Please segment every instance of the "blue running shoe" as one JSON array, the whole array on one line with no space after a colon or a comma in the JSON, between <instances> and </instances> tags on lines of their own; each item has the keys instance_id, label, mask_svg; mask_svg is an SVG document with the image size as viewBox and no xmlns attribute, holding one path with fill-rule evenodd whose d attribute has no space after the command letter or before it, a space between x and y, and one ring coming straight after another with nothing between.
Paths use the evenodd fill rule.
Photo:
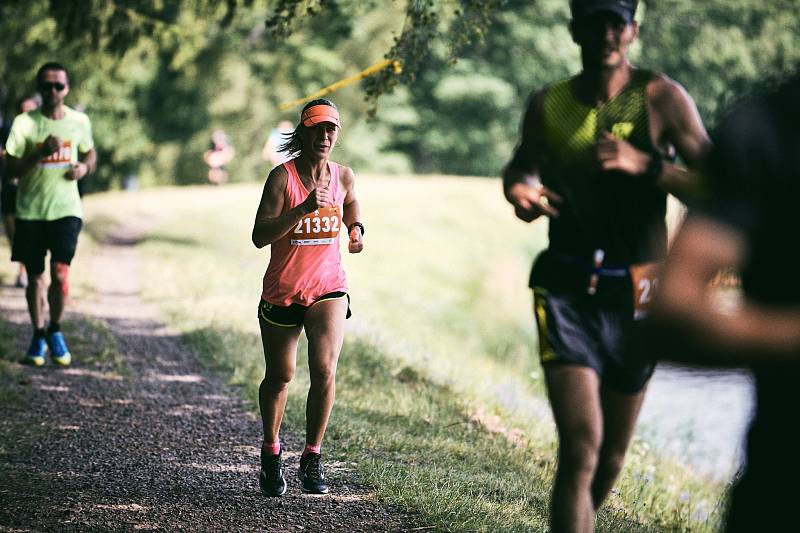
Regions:
<instances>
[{"instance_id":1,"label":"blue running shoe","mask_svg":"<svg viewBox=\"0 0 800 533\"><path fill-rule=\"evenodd\" d=\"M68 366L71 362L71 355L62 332L58 331L48 335L47 343L49 346L52 358L54 362L62 366Z\"/></svg>"},{"instance_id":2,"label":"blue running shoe","mask_svg":"<svg viewBox=\"0 0 800 533\"><path fill-rule=\"evenodd\" d=\"M40 338L34 337L31 342L26 354L20 362L24 364L41 367L45 364L45 357L48 351L48 346L45 338Z\"/></svg>"}]
</instances>

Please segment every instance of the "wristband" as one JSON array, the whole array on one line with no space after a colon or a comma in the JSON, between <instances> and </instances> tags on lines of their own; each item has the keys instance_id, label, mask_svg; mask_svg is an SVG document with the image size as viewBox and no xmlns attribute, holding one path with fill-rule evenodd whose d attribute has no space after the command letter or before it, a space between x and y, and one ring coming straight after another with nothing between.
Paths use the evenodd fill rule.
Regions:
<instances>
[{"instance_id":1,"label":"wristband","mask_svg":"<svg viewBox=\"0 0 800 533\"><path fill-rule=\"evenodd\" d=\"M360 230L362 237L365 233L364 225L360 222L355 222L348 225L348 234L352 232L353 227L358 227Z\"/></svg>"},{"instance_id":2,"label":"wristband","mask_svg":"<svg viewBox=\"0 0 800 533\"><path fill-rule=\"evenodd\" d=\"M649 153L651 159L648 164L644 174L648 179L654 183L656 183L663 173L664 157L660 152L654 150Z\"/></svg>"}]
</instances>

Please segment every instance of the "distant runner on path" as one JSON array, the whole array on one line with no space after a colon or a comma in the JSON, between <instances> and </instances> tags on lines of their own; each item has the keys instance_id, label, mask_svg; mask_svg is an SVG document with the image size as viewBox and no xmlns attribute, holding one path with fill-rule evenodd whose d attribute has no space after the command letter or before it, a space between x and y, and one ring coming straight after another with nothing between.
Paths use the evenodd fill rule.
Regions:
<instances>
[{"instance_id":1,"label":"distant runner on path","mask_svg":"<svg viewBox=\"0 0 800 533\"><path fill-rule=\"evenodd\" d=\"M12 259L24 263L29 279L26 296L34 332L30 346L21 362L42 367L48 350L55 363L64 366L71 364L71 355L60 327L69 290L69 270L82 224L82 208L77 182L95 170L96 156L90 121L86 115L63 104L70 89L70 79L65 67L57 63L46 63L37 71L36 80L42 99L41 108L22 114L15 118L6 146L9 176L19 178L16 205L16 228L12 250ZM49 250L51 285L47 288L44 276L46 255ZM45 299L49 305L50 323L45 331Z\"/></svg>"},{"instance_id":2,"label":"distant runner on path","mask_svg":"<svg viewBox=\"0 0 800 533\"><path fill-rule=\"evenodd\" d=\"M329 160L341 127L338 111L331 101L320 99L308 103L302 110L299 125L280 149L295 158L273 169L268 176L257 213L252 235L253 243L259 248L272 244L270 261L265 274L258 312L266 363L266 373L259 389L259 400L264 432L261 454L260 486L263 494L280 497L287 489L283 475L279 432L287 400L288 386L295 372L297 343L302 329L306 330L311 383L307 401L306 441L298 474L304 492L320 494L328 493L321 457L321 446L334 401L336 366L343 342L345 319L350 316L349 297L339 249L339 236L342 225L347 227L350 253L362 252L364 231L354 188L354 174L350 168Z\"/></svg>"},{"instance_id":3,"label":"distant runner on path","mask_svg":"<svg viewBox=\"0 0 800 533\"><path fill-rule=\"evenodd\" d=\"M16 198L18 186L18 178L6 177L5 166L5 144L10 132L12 121L4 120L0 117L0 155L0 210L3 226L10 245L12 245L16 226ZM37 92L20 100L18 108L19 113L26 113L38 108L41 104L41 97ZM25 288L28 284L27 274L23 263L18 262L18 272L15 285L20 288Z\"/></svg>"},{"instance_id":4,"label":"distant runner on path","mask_svg":"<svg viewBox=\"0 0 800 533\"><path fill-rule=\"evenodd\" d=\"M551 531L593 531L596 512L612 488L621 469L654 365L633 347L632 342L654 282L654 264L664 260L667 237L665 218L668 192L690 194L696 181L691 173L670 162L675 151L693 168L711 145L692 98L678 84L663 75L636 68L628 62L628 49L637 36L636 0L572 0L570 30L581 50L582 72L532 94L523 121L520 142L504 172L504 193L520 219L529 222L543 215L549 218L549 248L536 259L530 281L539 333L540 355L559 438L558 465L552 494Z\"/></svg>"},{"instance_id":5,"label":"distant runner on path","mask_svg":"<svg viewBox=\"0 0 800 533\"><path fill-rule=\"evenodd\" d=\"M800 373L800 286L796 281L800 252L791 239L800 232L800 214L796 206L800 193L800 73L776 90L742 101L719 126L709 161L711 200L691 211L670 252L662 278L662 289L654 302L654 316L663 328L657 339L666 356L697 364L751 366L756 382L756 407L748 437L745 471L732 491L726 526L728 532L797 531L797 484L800 477L800 426L797 422ZM735 308L722 310L709 285L721 269L741 271L743 299Z\"/></svg>"}]
</instances>

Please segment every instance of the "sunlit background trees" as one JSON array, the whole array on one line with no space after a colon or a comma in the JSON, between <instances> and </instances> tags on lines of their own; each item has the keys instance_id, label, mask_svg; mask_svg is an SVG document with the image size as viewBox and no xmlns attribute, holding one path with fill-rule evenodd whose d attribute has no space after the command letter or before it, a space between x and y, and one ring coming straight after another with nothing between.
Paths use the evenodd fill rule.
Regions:
<instances>
[{"instance_id":1,"label":"sunlit background trees","mask_svg":"<svg viewBox=\"0 0 800 533\"><path fill-rule=\"evenodd\" d=\"M226 130L238 152L230 168L231 181L263 180L269 165L261 159L261 147L279 119L297 120L298 107L281 112L279 104L311 93L387 57L403 62L403 73L385 72L331 95L342 111L345 128L336 157L362 172L399 173L436 173L497 176L513 146L522 109L531 91L577 70L580 62L568 31L568 0L431 0L227 0L88 0L82 3L51 0L6 0L0 4L0 106L5 116L13 115L17 99L34 90L33 77L37 67L47 59L62 62L70 69L74 84L68 103L84 107L92 118L101 159L99 171L87 186L96 190L119 187L125 177L136 176L142 185L204 182L205 172L202 156L214 128ZM785 75L800 60L800 9L796 0L660 0L643 2L640 10L641 40L633 56L639 65L665 72L685 85L696 100L707 123L713 125L725 103L768 79Z\"/></svg>"}]
</instances>

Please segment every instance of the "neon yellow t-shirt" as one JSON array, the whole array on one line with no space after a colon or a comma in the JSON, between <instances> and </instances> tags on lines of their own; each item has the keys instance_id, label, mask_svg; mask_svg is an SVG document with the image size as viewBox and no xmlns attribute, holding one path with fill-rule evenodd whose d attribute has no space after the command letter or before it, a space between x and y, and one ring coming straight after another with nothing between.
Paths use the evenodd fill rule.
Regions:
<instances>
[{"instance_id":1,"label":"neon yellow t-shirt","mask_svg":"<svg viewBox=\"0 0 800 533\"><path fill-rule=\"evenodd\" d=\"M66 179L65 174L71 165L78 162L80 153L85 153L94 148L90 121L85 114L64 106L64 118L57 120L52 120L44 116L39 109L15 117L6 145L6 152L13 157L21 159L41 145L48 136L52 135L61 139L62 145L60 150L41 160L26 174L20 177L17 195L16 214L17 218L28 220L44 220L51 221L70 216L82 217L82 210L77 181Z\"/></svg>"}]
</instances>

